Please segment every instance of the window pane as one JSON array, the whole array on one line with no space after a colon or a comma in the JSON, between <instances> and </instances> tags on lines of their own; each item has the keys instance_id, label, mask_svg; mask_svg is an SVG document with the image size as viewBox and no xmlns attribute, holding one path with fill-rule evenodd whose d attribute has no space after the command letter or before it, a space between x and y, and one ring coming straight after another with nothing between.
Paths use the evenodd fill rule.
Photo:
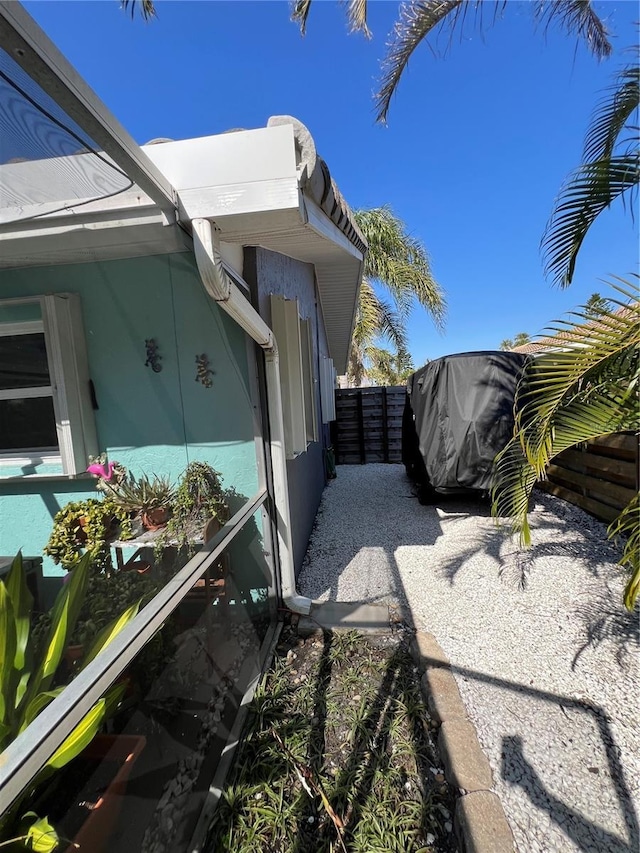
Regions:
<instances>
[{"instance_id":1,"label":"window pane","mask_svg":"<svg viewBox=\"0 0 640 853\"><path fill-rule=\"evenodd\" d=\"M57 448L58 443L52 397L33 398L6 400L0 400L0 452L21 450Z\"/></svg>"},{"instance_id":2,"label":"window pane","mask_svg":"<svg viewBox=\"0 0 640 853\"><path fill-rule=\"evenodd\" d=\"M80 852L185 851L206 798L244 695L259 673L268 646L267 629L275 620L275 594L268 539L268 522L261 509L248 519L226 552L195 584L118 680L122 694L120 706L113 706L99 734L81 755L48 778L22 801L18 814L32 810L47 817L60 836L80 844ZM127 567L109 576L93 574L71 639L73 652L60 665L52 686L63 686L78 674L84 655L99 631L131 604L142 599L143 605L172 578L170 554L156 564L153 547ZM15 829L3 824L0 808L0 843L15 836ZM93 825L102 846L89 836Z\"/></svg>"},{"instance_id":3,"label":"window pane","mask_svg":"<svg viewBox=\"0 0 640 853\"><path fill-rule=\"evenodd\" d=\"M19 388L48 386L50 381L45 342L43 333L33 334L0 336L0 390Z\"/></svg>"}]
</instances>

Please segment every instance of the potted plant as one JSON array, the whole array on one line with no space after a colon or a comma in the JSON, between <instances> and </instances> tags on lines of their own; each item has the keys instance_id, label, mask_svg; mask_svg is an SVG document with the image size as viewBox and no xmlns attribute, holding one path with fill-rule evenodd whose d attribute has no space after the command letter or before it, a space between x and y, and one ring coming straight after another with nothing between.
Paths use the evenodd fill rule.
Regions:
<instances>
[{"instance_id":1,"label":"potted plant","mask_svg":"<svg viewBox=\"0 0 640 853\"><path fill-rule=\"evenodd\" d=\"M21 554L17 555L4 582L0 580L0 625L2 630L3 646L0 663L0 753L64 690L55 681L67 644L79 616L89 583L91 556L87 551L78 561L66 584L60 590L50 614L50 626L40 647L36 650L31 626L33 599L27 585ZM54 850L58 842L56 831L48 828L39 839L43 846L33 848L33 827L48 826L46 819L21 814L24 802L44 781L69 763L91 743L105 720L114 713L121 700L126 685L116 683L88 712L49 760L20 799L0 819L0 845L14 838L25 849ZM118 634L137 613L140 605L139 601L128 607L100 631L84 655L82 668L91 662ZM30 825L25 833L23 827L25 818Z\"/></svg>"},{"instance_id":2,"label":"potted plant","mask_svg":"<svg viewBox=\"0 0 640 853\"><path fill-rule=\"evenodd\" d=\"M169 478L153 475L152 481L144 474L138 479L129 473L114 489L113 499L124 509L134 515L139 515L144 529L154 531L166 525L171 515L174 490Z\"/></svg>"},{"instance_id":3,"label":"potted plant","mask_svg":"<svg viewBox=\"0 0 640 853\"><path fill-rule=\"evenodd\" d=\"M90 560L94 567L102 571L109 571L112 565L109 542L118 536L122 539L131 538L131 520L129 511L110 498L90 498L85 500L68 502L55 516L53 530L43 552L53 558L54 562L69 571L76 566L85 552L89 554Z\"/></svg>"},{"instance_id":4,"label":"potted plant","mask_svg":"<svg viewBox=\"0 0 640 853\"><path fill-rule=\"evenodd\" d=\"M90 571L85 594L73 628L69 635L64 657L68 667L72 670L76 669L84 654L101 630L112 621L114 613L121 613L136 602L144 602L152 597L161 585L147 574L139 574L135 572L115 571L109 574L94 571ZM41 614L33 622L32 634L36 650L40 649L50 629L52 616L50 612Z\"/></svg>"},{"instance_id":5,"label":"potted plant","mask_svg":"<svg viewBox=\"0 0 640 853\"><path fill-rule=\"evenodd\" d=\"M192 462L188 466L175 491L173 498L173 513L159 543L161 548L170 542L177 544L178 548L191 548L194 541L203 537L205 526L214 518L221 526L229 519L229 509L221 483L220 474L205 462Z\"/></svg>"}]
</instances>

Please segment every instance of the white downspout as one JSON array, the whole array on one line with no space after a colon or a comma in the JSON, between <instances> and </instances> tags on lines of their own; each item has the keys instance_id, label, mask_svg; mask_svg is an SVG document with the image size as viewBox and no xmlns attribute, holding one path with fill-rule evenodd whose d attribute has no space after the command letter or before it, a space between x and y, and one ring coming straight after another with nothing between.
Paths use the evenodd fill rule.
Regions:
<instances>
[{"instance_id":1,"label":"white downspout","mask_svg":"<svg viewBox=\"0 0 640 853\"><path fill-rule=\"evenodd\" d=\"M312 601L301 595L296 590L289 505L288 484L284 438L284 427L277 343L272 331L230 278L224 269L215 228L209 220L198 218L192 220L194 251L199 272L206 291L245 331L265 352L265 368L271 437L270 441L279 550L282 592L284 603L291 611L305 615L310 613Z\"/></svg>"}]
</instances>

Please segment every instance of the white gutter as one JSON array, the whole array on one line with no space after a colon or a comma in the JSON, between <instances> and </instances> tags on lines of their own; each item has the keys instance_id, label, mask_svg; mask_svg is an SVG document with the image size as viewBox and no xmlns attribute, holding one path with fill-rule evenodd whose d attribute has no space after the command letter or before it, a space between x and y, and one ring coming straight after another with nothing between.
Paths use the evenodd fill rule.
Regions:
<instances>
[{"instance_id":1,"label":"white gutter","mask_svg":"<svg viewBox=\"0 0 640 853\"><path fill-rule=\"evenodd\" d=\"M191 221L196 262L205 290L244 330L264 351L270 426L270 441L279 550L282 593L285 605L294 612L308 615L311 610L311 600L299 594L296 589L289 504L288 484L284 438L284 427L279 367L279 357L276 341L272 331L227 274L223 266L218 237L215 228L208 219L196 218Z\"/></svg>"}]
</instances>

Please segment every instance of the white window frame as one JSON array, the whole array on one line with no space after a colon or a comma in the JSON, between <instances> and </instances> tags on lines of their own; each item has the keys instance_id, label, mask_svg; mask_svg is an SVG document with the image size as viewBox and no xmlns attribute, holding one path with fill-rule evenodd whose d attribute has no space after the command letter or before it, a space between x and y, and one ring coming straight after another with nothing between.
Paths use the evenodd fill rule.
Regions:
<instances>
[{"instance_id":1,"label":"white window frame","mask_svg":"<svg viewBox=\"0 0 640 853\"><path fill-rule=\"evenodd\" d=\"M90 381L79 294L62 293L25 298L0 300L0 306L24 304L40 304L42 320L34 321L0 323L0 335L17 335L44 332L51 385L35 388L0 391L0 399L51 396L53 400L58 446L52 449L44 448L31 451L0 451L0 479L3 479L3 469L21 467L36 467L43 464L60 466L62 476L74 476L85 473L89 455L97 455L98 447L90 389ZM21 476L43 476L38 474Z\"/></svg>"}]
</instances>

